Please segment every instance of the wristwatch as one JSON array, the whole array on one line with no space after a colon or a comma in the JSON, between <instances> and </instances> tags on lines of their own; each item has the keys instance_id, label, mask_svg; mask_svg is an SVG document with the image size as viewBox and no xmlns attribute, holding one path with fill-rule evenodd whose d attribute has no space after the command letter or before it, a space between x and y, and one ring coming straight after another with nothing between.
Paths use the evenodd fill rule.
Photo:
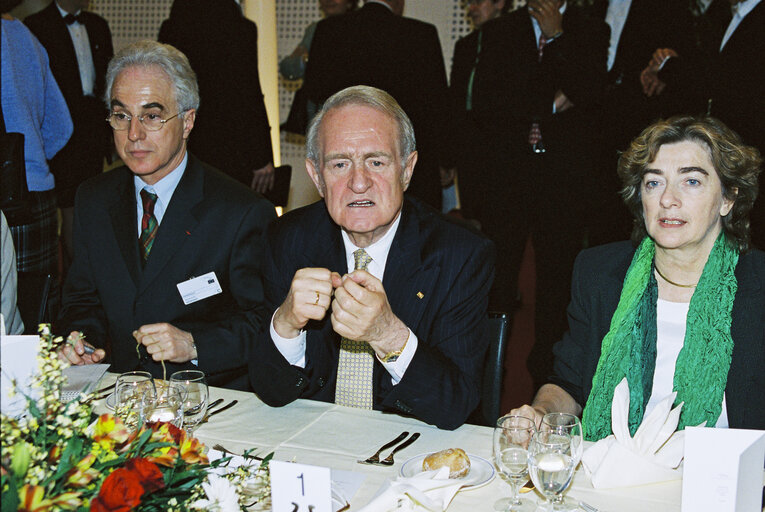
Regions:
<instances>
[{"instance_id":1,"label":"wristwatch","mask_svg":"<svg viewBox=\"0 0 765 512\"><path fill-rule=\"evenodd\" d=\"M381 360L382 362L387 363L391 363L396 361L400 357L404 350L408 341L408 337L403 346L398 350L393 351L386 354Z\"/></svg>"}]
</instances>

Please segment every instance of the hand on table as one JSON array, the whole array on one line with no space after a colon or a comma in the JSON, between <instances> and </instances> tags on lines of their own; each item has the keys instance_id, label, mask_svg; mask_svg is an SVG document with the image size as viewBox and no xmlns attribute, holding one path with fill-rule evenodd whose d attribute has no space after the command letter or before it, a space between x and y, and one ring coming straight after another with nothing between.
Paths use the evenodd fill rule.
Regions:
<instances>
[{"instance_id":1,"label":"hand on table","mask_svg":"<svg viewBox=\"0 0 765 512\"><path fill-rule=\"evenodd\" d=\"M274 329L282 338L295 338L309 320L321 320L325 315L331 303L334 288L341 285L342 281L339 274L324 268L304 268L297 271L294 276L289 291L285 300L275 313L273 320Z\"/></svg>"},{"instance_id":2,"label":"hand on table","mask_svg":"<svg viewBox=\"0 0 765 512\"><path fill-rule=\"evenodd\" d=\"M381 281L364 270L358 270L343 276L341 284L335 288L335 298L333 302L331 319L334 331L347 339L367 341L381 359L388 353L402 349L409 337L409 329L392 311Z\"/></svg>"},{"instance_id":3,"label":"hand on table","mask_svg":"<svg viewBox=\"0 0 765 512\"><path fill-rule=\"evenodd\" d=\"M96 349L91 345L83 340L83 336L81 332L77 331L72 331L64 344L58 350L58 355L61 360L65 360L74 365L85 365L99 363L106 355L103 349ZM86 353L85 346L95 350L91 353Z\"/></svg>"},{"instance_id":4,"label":"hand on table","mask_svg":"<svg viewBox=\"0 0 765 512\"><path fill-rule=\"evenodd\" d=\"M513 415L523 416L528 418L534 420L536 427L539 428L541 424L543 418L546 413L542 408L526 404L518 408L513 409L507 414Z\"/></svg>"},{"instance_id":5,"label":"hand on table","mask_svg":"<svg viewBox=\"0 0 765 512\"><path fill-rule=\"evenodd\" d=\"M132 333L137 342L145 346L147 351L156 362L164 360L175 363L182 363L198 358L192 334L177 328L168 323L145 324Z\"/></svg>"}]
</instances>

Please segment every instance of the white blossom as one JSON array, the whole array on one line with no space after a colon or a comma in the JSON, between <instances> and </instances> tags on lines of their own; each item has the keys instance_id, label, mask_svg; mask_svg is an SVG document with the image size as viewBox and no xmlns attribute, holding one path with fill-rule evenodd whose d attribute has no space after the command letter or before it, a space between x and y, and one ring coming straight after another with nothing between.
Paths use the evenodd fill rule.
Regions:
<instances>
[{"instance_id":1,"label":"white blossom","mask_svg":"<svg viewBox=\"0 0 765 512\"><path fill-rule=\"evenodd\" d=\"M193 504L191 508L200 509L205 509L217 512L238 512L241 510L239 504L239 498L235 487L230 481L223 477L210 473L206 482L202 484L207 499L200 499Z\"/></svg>"}]
</instances>

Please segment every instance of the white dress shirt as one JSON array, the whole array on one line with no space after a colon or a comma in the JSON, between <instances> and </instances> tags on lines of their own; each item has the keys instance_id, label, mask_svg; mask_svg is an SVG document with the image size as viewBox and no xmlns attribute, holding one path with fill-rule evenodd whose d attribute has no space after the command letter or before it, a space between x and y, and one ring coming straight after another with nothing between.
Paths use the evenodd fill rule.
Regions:
<instances>
[{"instance_id":1,"label":"white dress shirt","mask_svg":"<svg viewBox=\"0 0 765 512\"><path fill-rule=\"evenodd\" d=\"M621 35L628 16L632 0L609 0L609 4L607 10L605 20L611 29L607 66L609 72L613 67Z\"/></svg>"},{"instance_id":2,"label":"white dress shirt","mask_svg":"<svg viewBox=\"0 0 765 512\"><path fill-rule=\"evenodd\" d=\"M188 152L186 152L182 161L176 168L153 185L148 185L138 176L134 176L135 193L137 212L137 231L139 237L141 232L141 224L143 213L143 204L140 192L144 189L157 195L157 200L154 209L154 215L157 220L157 224L160 225L176 188L184 173L188 160Z\"/></svg>"},{"instance_id":3,"label":"white dress shirt","mask_svg":"<svg viewBox=\"0 0 765 512\"><path fill-rule=\"evenodd\" d=\"M95 77L95 69L86 26L77 21L67 27L73 43L77 60L82 87L83 95L92 96L94 87ZM56 3L56 6L61 14L62 18L69 14ZM77 11L74 15L79 15L82 11Z\"/></svg>"},{"instance_id":4,"label":"white dress shirt","mask_svg":"<svg viewBox=\"0 0 765 512\"><path fill-rule=\"evenodd\" d=\"M372 260L368 265L367 270L374 277L382 281L389 251L401 218L400 212L397 218L382 238L368 247L364 248ZM305 367L306 337L305 331L301 331L296 338L283 338L274 330L273 315L270 324L270 335L276 347L290 364L301 367ZM409 328L409 336L402 353L396 361L387 363L378 360L390 375L392 384L395 385L399 383L412 360L418 344L418 340L415 334ZM360 248L353 244L346 232L342 230L342 235L346 257L348 272L353 272L355 268L353 253Z\"/></svg>"},{"instance_id":5,"label":"white dress shirt","mask_svg":"<svg viewBox=\"0 0 765 512\"><path fill-rule=\"evenodd\" d=\"M745 17L759 4L761 0L746 0L732 6L733 16L731 21L722 39L720 47L720 51L722 51L724 47L737 28Z\"/></svg>"}]
</instances>

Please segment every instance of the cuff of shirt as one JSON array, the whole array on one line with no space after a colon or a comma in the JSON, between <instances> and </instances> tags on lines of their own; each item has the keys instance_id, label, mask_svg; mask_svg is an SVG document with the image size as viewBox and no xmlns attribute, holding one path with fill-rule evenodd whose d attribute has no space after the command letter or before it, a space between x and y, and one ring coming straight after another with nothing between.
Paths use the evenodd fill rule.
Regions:
<instances>
[{"instance_id":1,"label":"cuff of shirt","mask_svg":"<svg viewBox=\"0 0 765 512\"><path fill-rule=\"evenodd\" d=\"M270 335L272 340L279 351L291 365L305 368L306 336L305 331L301 331L297 337L293 338L283 338L275 331L274 322L275 311L270 322Z\"/></svg>"},{"instance_id":2,"label":"cuff of shirt","mask_svg":"<svg viewBox=\"0 0 765 512\"><path fill-rule=\"evenodd\" d=\"M382 365L387 370L391 377L392 384L396 385L400 382L413 358L417 348L418 342L417 336L409 328L409 335L401 355L395 361L387 363L384 362L378 358Z\"/></svg>"}]
</instances>

